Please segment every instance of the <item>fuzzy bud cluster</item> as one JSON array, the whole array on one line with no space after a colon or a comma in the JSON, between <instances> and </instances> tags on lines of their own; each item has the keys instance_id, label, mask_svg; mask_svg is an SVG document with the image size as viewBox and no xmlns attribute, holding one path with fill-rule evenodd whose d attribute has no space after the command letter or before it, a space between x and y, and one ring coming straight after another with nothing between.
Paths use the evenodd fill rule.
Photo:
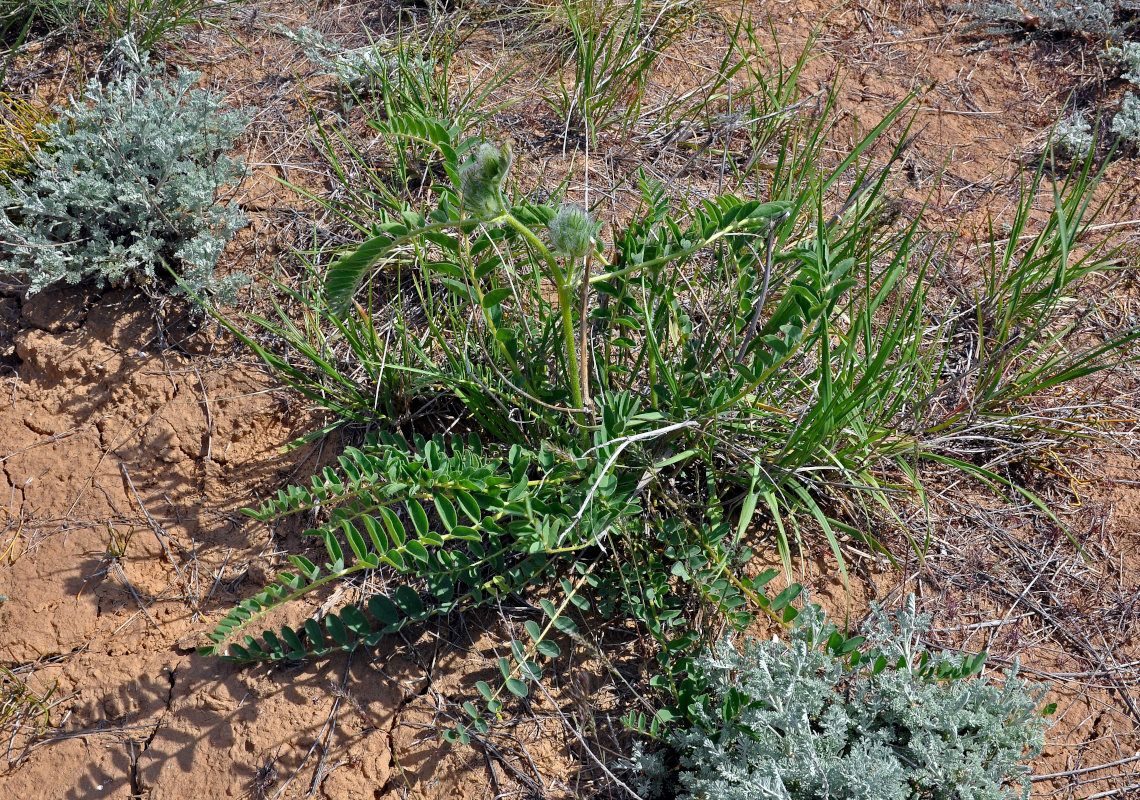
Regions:
<instances>
[{"instance_id":1,"label":"fuzzy bud cluster","mask_svg":"<svg viewBox=\"0 0 1140 800\"><path fill-rule=\"evenodd\" d=\"M598 231L598 226L592 219L588 211L575 204L563 203L552 220L548 223L548 227L552 249L563 256L573 259L583 258L593 246L593 239Z\"/></svg>"},{"instance_id":2,"label":"fuzzy bud cluster","mask_svg":"<svg viewBox=\"0 0 1140 800\"><path fill-rule=\"evenodd\" d=\"M499 146L489 143L482 143L471 158L460 167L458 188L466 210L475 217L491 217L503 210L502 193L513 158L509 142Z\"/></svg>"}]
</instances>

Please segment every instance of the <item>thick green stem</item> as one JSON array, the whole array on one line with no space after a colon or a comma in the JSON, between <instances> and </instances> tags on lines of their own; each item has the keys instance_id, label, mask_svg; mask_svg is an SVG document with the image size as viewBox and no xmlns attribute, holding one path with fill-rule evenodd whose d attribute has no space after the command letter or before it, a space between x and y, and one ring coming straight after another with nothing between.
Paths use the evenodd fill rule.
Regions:
<instances>
[{"instance_id":1,"label":"thick green stem","mask_svg":"<svg viewBox=\"0 0 1140 800\"><path fill-rule=\"evenodd\" d=\"M567 365L567 382L574 408L582 410L579 415L579 421L583 426L587 424L582 387L587 384L588 378L582 374L583 366L578 359L573 314L574 297L568 276L564 274L555 258L534 232L508 212L505 216L505 221L522 235L547 263L551 278L555 285L561 315L563 343Z\"/></svg>"},{"instance_id":2,"label":"thick green stem","mask_svg":"<svg viewBox=\"0 0 1140 800\"><path fill-rule=\"evenodd\" d=\"M590 367L588 312L590 287L589 280L591 261L591 253L587 252L583 266L583 274L580 287L580 300L579 323L580 328L579 347L579 362L580 368L581 390L584 406L588 406L590 402L589 377Z\"/></svg>"}]
</instances>

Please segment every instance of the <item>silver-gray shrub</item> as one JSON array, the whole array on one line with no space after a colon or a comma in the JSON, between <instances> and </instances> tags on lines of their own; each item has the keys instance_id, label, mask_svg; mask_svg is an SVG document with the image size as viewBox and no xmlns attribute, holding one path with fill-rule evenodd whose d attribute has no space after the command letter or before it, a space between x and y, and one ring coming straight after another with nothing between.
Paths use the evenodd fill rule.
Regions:
<instances>
[{"instance_id":1,"label":"silver-gray shrub","mask_svg":"<svg viewBox=\"0 0 1140 800\"><path fill-rule=\"evenodd\" d=\"M1120 107L1113 119L1111 129L1113 134L1134 147L1140 148L1140 99L1132 92L1128 92L1123 99Z\"/></svg>"},{"instance_id":2,"label":"silver-gray shrub","mask_svg":"<svg viewBox=\"0 0 1140 800\"><path fill-rule=\"evenodd\" d=\"M1101 57L1119 71L1121 78L1135 85L1140 85L1140 42L1134 41L1125 41L1119 46L1109 46Z\"/></svg>"},{"instance_id":3,"label":"silver-gray shrub","mask_svg":"<svg viewBox=\"0 0 1140 800\"><path fill-rule=\"evenodd\" d=\"M295 31L281 25L278 30L287 38L302 47L305 55L320 73L336 79L354 91L365 92L376 76L388 73L392 68L392 58L383 52L388 48L386 41L377 42L367 47L347 48L337 43L331 42L320 32L304 25Z\"/></svg>"},{"instance_id":4,"label":"silver-gray shrub","mask_svg":"<svg viewBox=\"0 0 1140 800\"><path fill-rule=\"evenodd\" d=\"M1074 158L1083 158L1087 156L1094 146L1095 140L1091 127L1079 112L1057 123L1052 134L1052 140L1056 147L1065 154Z\"/></svg>"},{"instance_id":5,"label":"silver-gray shrub","mask_svg":"<svg viewBox=\"0 0 1140 800\"><path fill-rule=\"evenodd\" d=\"M226 244L247 221L238 208L217 203L218 190L245 174L241 162L226 155L248 122L247 115L227 108L219 94L193 88L199 75L181 68L171 80L162 79L159 67L147 66L144 59L105 86L94 80L45 130L49 140L37 155L34 173L0 192L0 272L26 273L31 294L57 282L76 283L90 278L98 285L154 286L167 266L179 274L194 293L228 295L241 281L240 275L218 280L213 271Z\"/></svg>"},{"instance_id":6,"label":"silver-gray shrub","mask_svg":"<svg viewBox=\"0 0 1140 800\"><path fill-rule=\"evenodd\" d=\"M914 612L913 600L893 619L876 608L867 638L879 651L854 667L825 644L837 630L815 606L803 611L787 641L745 639L740 650L728 639L696 662L696 671L707 683L710 700L696 712L697 725L674 736L673 743L681 758L680 782L687 797L716 800L1005 800L1028 797L1030 785L1023 761L1041 752L1046 723L1037 708L1045 687L1027 684L1016 676L1016 667L999 686L979 678L936 679L940 665L961 669L961 658L935 657L923 664L918 643L930 620Z\"/></svg>"},{"instance_id":7,"label":"silver-gray shrub","mask_svg":"<svg viewBox=\"0 0 1140 800\"><path fill-rule=\"evenodd\" d=\"M1070 0L970 0L960 7L969 12L977 21L973 27L992 34L1031 32L1047 34L1072 34L1099 37L1119 37L1125 30L1127 16L1140 9L1140 0L1089 0L1083 3Z\"/></svg>"},{"instance_id":8,"label":"silver-gray shrub","mask_svg":"<svg viewBox=\"0 0 1140 800\"><path fill-rule=\"evenodd\" d=\"M339 84L355 94L363 95L380 90L385 83L404 79L400 72L411 73L426 82L435 74L436 62L430 56L401 52L402 44L383 38L373 39L367 46L351 48L330 40L317 30L303 25L295 31L280 25L278 31L288 39L301 47L305 55L319 73L336 79Z\"/></svg>"}]
</instances>

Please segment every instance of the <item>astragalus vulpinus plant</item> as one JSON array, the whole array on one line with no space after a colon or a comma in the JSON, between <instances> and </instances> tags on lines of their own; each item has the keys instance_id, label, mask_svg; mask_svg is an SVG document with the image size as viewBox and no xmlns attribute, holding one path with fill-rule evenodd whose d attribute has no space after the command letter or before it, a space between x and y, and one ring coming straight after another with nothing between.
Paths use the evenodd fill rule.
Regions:
<instances>
[{"instance_id":1,"label":"astragalus vulpinus plant","mask_svg":"<svg viewBox=\"0 0 1140 800\"><path fill-rule=\"evenodd\" d=\"M153 289L166 280L173 269L195 294L228 294L240 282L237 277L218 279L213 272L225 245L246 222L238 208L217 203L219 191L245 173L240 163L226 155L246 125L247 115L227 108L221 96L193 88L199 75L182 69L170 81L161 77L162 67L147 65L145 53L105 86L94 80L56 119L41 126L42 143L30 156L34 164L0 190L0 271L25 274L30 294L56 283L92 280L98 285L131 285Z\"/></svg>"},{"instance_id":2,"label":"astragalus vulpinus plant","mask_svg":"<svg viewBox=\"0 0 1140 800\"><path fill-rule=\"evenodd\" d=\"M921 215L901 228L882 224L889 170L907 141L883 154L889 169L872 169L868 158L882 135L905 111L900 105L838 164L825 167L827 115L785 128L775 138L766 198L720 195L688 204L643 174L633 218L607 232L588 209L529 201L511 192L512 148L466 135L460 126L414 114L390 121L388 141L438 165L408 199L393 190L373 194L365 242L342 253L307 285L283 292L302 314L246 318L260 333L229 323L286 381L340 421L364 423L369 431L332 466L249 513L262 521L312 514L328 560L291 555L292 570L226 615L203 652L239 661L292 659L364 646L429 617L492 604L543 585L521 639L498 662L502 682L480 684L481 704L467 703L452 737L485 730L508 694L525 695L576 629L580 612L627 615L661 642L654 685L669 708L630 723L650 732L689 713L677 697L708 618L744 627L759 610L787 622L798 586L769 599L763 591L773 572L750 579L743 569L754 522L764 519L789 570L794 549L825 541L843 572L843 538L882 550L873 533L898 518L925 501L922 470L935 466L1047 506L1006 471L1006 465L1084 431L1061 412L1031 411L1026 399L1107 367L1137 332L1079 348L1070 341L1073 282L1110 266L1097 246L1075 252L1094 215L1089 161L1054 191L1054 213L1032 234L1029 227L1044 180L1043 168L1028 179L1004 240L982 245L984 280L973 299L934 319L926 289L947 249L921 229ZM280 605L365 574L385 577L387 588L303 624L252 635Z\"/></svg>"}]
</instances>

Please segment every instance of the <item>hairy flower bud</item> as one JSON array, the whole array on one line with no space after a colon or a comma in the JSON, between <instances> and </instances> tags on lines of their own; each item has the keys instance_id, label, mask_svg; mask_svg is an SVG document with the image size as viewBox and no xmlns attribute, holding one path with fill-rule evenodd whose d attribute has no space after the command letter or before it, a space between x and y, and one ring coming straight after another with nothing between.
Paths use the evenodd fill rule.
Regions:
<instances>
[{"instance_id":1,"label":"hairy flower bud","mask_svg":"<svg viewBox=\"0 0 1140 800\"><path fill-rule=\"evenodd\" d=\"M473 216L484 217L492 216L503 210L502 192L513 159L510 144L506 143L499 147L490 143L482 143L471 158L459 168L459 190L465 207Z\"/></svg>"},{"instance_id":2,"label":"hairy flower bud","mask_svg":"<svg viewBox=\"0 0 1140 800\"><path fill-rule=\"evenodd\" d=\"M548 224L552 248L556 252L573 259L582 258L588 253L592 245L592 239L598 233L598 228L587 211L576 204L564 203L559 208L555 216Z\"/></svg>"}]
</instances>

